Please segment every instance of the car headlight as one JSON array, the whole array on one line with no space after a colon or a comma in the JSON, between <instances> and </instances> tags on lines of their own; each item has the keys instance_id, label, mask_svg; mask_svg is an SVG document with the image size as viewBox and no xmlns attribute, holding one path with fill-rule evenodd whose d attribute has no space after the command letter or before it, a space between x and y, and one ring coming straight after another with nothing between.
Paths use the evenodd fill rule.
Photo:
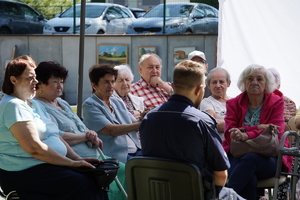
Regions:
<instances>
[{"instance_id":1,"label":"car headlight","mask_svg":"<svg viewBox=\"0 0 300 200\"><path fill-rule=\"evenodd\" d=\"M85 29L86 29L92 25L89 24L85 24ZM79 25L77 26L76 27L76 31L80 31L80 25Z\"/></svg>"},{"instance_id":2,"label":"car headlight","mask_svg":"<svg viewBox=\"0 0 300 200\"><path fill-rule=\"evenodd\" d=\"M173 29L178 28L184 24L182 22L178 23L180 22L176 23L164 26L167 28L165 29Z\"/></svg>"},{"instance_id":3,"label":"car headlight","mask_svg":"<svg viewBox=\"0 0 300 200\"><path fill-rule=\"evenodd\" d=\"M50 31L52 30L52 26L48 25L47 23L44 27L45 30Z\"/></svg>"}]
</instances>

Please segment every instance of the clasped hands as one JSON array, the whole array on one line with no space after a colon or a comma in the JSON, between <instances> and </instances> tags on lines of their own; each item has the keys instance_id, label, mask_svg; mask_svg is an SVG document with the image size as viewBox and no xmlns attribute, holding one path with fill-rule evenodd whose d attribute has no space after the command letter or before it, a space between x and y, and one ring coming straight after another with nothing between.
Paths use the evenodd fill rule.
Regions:
<instances>
[{"instance_id":1,"label":"clasped hands","mask_svg":"<svg viewBox=\"0 0 300 200\"><path fill-rule=\"evenodd\" d=\"M93 148L97 148L100 147L98 148L103 149L103 143L101 139L99 138L98 137L98 136L96 132L91 130L87 130L86 135L86 137L87 141L91 142L93 144L92 146Z\"/></svg>"},{"instance_id":2,"label":"clasped hands","mask_svg":"<svg viewBox=\"0 0 300 200\"><path fill-rule=\"evenodd\" d=\"M235 141L244 141L248 139L249 137L247 133L241 131L240 129L236 128L232 128L229 130L231 139Z\"/></svg>"},{"instance_id":3,"label":"clasped hands","mask_svg":"<svg viewBox=\"0 0 300 200\"><path fill-rule=\"evenodd\" d=\"M240 129L236 128L232 128L229 130L231 139L235 141L244 141L248 139L249 139L249 137L247 133L246 132L242 132ZM261 124L257 125L257 127L258 130L265 129L268 127L269 127L270 124ZM278 126L274 125L275 126L278 128L279 128Z\"/></svg>"}]
</instances>

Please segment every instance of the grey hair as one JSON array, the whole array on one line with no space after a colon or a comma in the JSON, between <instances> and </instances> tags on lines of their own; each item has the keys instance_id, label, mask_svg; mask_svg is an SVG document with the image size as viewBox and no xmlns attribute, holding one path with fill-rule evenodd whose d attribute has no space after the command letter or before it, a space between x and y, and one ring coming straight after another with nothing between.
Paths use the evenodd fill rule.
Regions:
<instances>
[{"instance_id":1,"label":"grey hair","mask_svg":"<svg viewBox=\"0 0 300 200\"><path fill-rule=\"evenodd\" d=\"M281 78L279 72L274 68L269 68L268 70L272 73L275 79L275 83L277 84L277 88L281 83Z\"/></svg>"},{"instance_id":2,"label":"grey hair","mask_svg":"<svg viewBox=\"0 0 300 200\"><path fill-rule=\"evenodd\" d=\"M143 61L151 56L152 56L158 59L160 64L160 67L162 67L162 61L160 57L156 54L152 53L146 53L148 54L143 54L140 59L139 64L140 66L143 62Z\"/></svg>"},{"instance_id":3,"label":"grey hair","mask_svg":"<svg viewBox=\"0 0 300 200\"><path fill-rule=\"evenodd\" d=\"M250 76L254 71L261 70L265 72L266 84L267 84L266 89L266 93L271 93L275 90L277 86L276 87L275 79L272 73L264 67L260 65L255 64L251 64L253 65L249 65L246 69L243 70L238 79L237 85L239 89L243 92L245 91L245 82L246 78Z\"/></svg>"},{"instance_id":4,"label":"grey hair","mask_svg":"<svg viewBox=\"0 0 300 200\"><path fill-rule=\"evenodd\" d=\"M209 86L210 84L211 77L211 73L215 71L224 71L226 75L226 79L227 83L230 83L231 82L231 78L229 73L226 69L222 68L216 68L218 67L214 68L211 70L210 71L207 76L206 79L206 85Z\"/></svg>"},{"instance_id":5,"label":"grey hair","mask_svg":"<svg viewBox=\"0 0 300 200\"><path fill-rule=\"evenodd\" d=\"M118 75L123 76L121 75L128 74L131 82L134 80L134 76L131 69L128 65L124 64L123 65L119 65L114 67L114 69L118 70Z\"/></svg>"}]
</instances>

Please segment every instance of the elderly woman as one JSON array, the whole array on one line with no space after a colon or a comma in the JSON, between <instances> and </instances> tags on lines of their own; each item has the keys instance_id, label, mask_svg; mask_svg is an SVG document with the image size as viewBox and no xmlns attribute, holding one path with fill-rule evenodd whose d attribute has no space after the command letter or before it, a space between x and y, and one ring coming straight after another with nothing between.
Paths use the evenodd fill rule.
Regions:
<instances>
[{"instance_id":1,"label":"elderly woman","mask_svg":"<svg viewBox=\"0 0 300 200\"><path fill-rule=\"evenodd\" d=\"M289 98L285 96L283 96L284 102L284 119L287 124L289 120L296 115L297 111L296 105L294 101ZM269 68L268 70L273 74L275 78L276 87L279 91L281 84L281 78L279 72L274 68Z\"/></svg>"},{"instance_id":2,"label":"elderly woman","mask_svg":"<svg viewBox=\"0 0 300 200\"><path fill-rule=\"evenodd\" d=\"M131 114L133 114L136 119L140 118L142 113L145 109L144 103L144 99L141 97L136 96L131 94L130 92L131 86L134 76L131 70L128 65L120 65L114 67L118 72L118 73L115 84L115 91L113 92L113 96L119 98L124 102L127 109L128 109Z\"/></svg>"},{"instance_id":3,"label":"elderly woman","mask_svg":"<svg viewBox=\"0 0 300 200\"><path fill-rule=\"evenodd\" d=\"M285 127L283 115L284 104L282 92L276 90L276 85L272 73L259 65L249 65L241 74L238 81L238 86L242 93L234 98L227 100L226 104L227 112L225 118L225 128L223 146L228 155L231 166L229 170L229 176L228 187L232 188L245 199L252 200L256 200L256 190L257 180L274 177L276 170L277 158L273 157L267 157L254 153L250 153L246 154L239 159L234 157L230 153L230 146L231 140L238 141L243 141L254 138L261 134L265 128L272 124L278 127L279 133L278 137L280 142ZM292 158L284 155L283 160L283 167L286 171L290 171ZM244 128L247 132L242 132L240 128ZM285 142L285 146L289 146L287 139Z\"/></svg>"},{"instance_id":4,"label":"elderly woman","mask_svg":"<svg viewBox=\"0 0 300 200\"><path fill-rule=\"evenodd\" d=\"M212 95L202 100L200 106L200 110L205 111L214 117L218 123L217 126L219 134L222 140L223 138L224 140L224 127L225 123L224 118L226 114L226 102L229 98L227 95L227 88L230 86L231 82L229 73L223 68L215 68L211 70L207 76L206 83L207 87L211 90Z\"/></svg>"},{"instance_id":5,"label":"elderly woman","mask_svg":"<svg viewBox=\"0 0 300 200\"><path fill-rule=\"evenodd\" d=\"M285 127L285 131L287 131L291 130L290 126L288 124L289 120L296 115L297 111L295 102L289 98L285 96L283 96L284 104L284 115ZM288 185L287 180L285 183L280 185L278 188L277 198L278 200L283 199L281 200L287 199L287 191ZM281 84L281 78L279 72L274 68L269 68L268 70L274 75L276 86L276 87L279 91ZM294 146L293 142L294 144L293 138L289 138L290 140L290 144ZM298 173L300 173L300 160L298 163ZM292 168L293 170L293 165Z\"/></svg>"},{"instance_id":6,"label":"elderly woman","mask_svg":"<svg viewBox=\"0 0 300 200\"><path fill-rule=\"evenodd\" d=\"M138 130L140 124L128 110L120 99L112 96L118 71L108 64L104 64L102 65L95 65L90 68L89 75L93 94L83 102L82 110L83 108L83 121L89 129L95 130L104 143L103 152L107 155L117 159L126 164L128 158L141 154L141 145L136 131Z\"/></svg>"},{"instance_id":7,"label":"elderly woman","mask_svg":"<svg viewBox=\"0 0 300 200\"><path fill-rule=\"evenodd\" d=\"M62 137L72 148L76 153L84 157L93 157L98 158L99 154L95 148L100 147L102 148L102 142L94 131L87 129L83 123L75 113L67 102L60 98L62 94L63 90L63 85L68 75L68 71L62 66L59 63L51 61L47 61L45 62L41 62L35 70L39 83L36 85L37 90L35 98L37 100L44 106L54 122L58 125ZM94 148L89 148L85 142L89 141L93 143Z\"/></svg>"},{"instance_id":8,"label":"elderly woman","mask_svg":"<svg viewBox=\"0 0 300 200\"><path fill-rule=\"evenodd\" d=\"M93 131L88 129L77 115L73 111L69 104L64 100L60 98L63 91L63 87L68 75L68 70L57 62L51 61L47 61L45 62L41 62L35 70L37 78L39 82L36 87L37 89L35 99L39 101L46 109L53 121L56 123L60 130L62 137L71 147L77 154L83 157L90 157L99 158L99 152L95 149L99 147L102 149L102 141L98 137L97 133ZM123 199L123 195L117 185L113 182L110 186L110 190L108 194L110 199ZM118 178L123 185L125 185L125 165L122 163L120 163L120 167L118 171ZM93 148L88 147L86 143L88 141L93 144Z\"/></svg>"},{"instance_id":9,"label":"elderly woman","mask_svg":"<svg viewBox=\"0 0 300 200\"><path fill-rule=\"evenodd\" d=\"M35 71L36 66L34 63L20 59L16 59L9 62L6 69L2 89L5 94L0 103L0 151L2 152L0 156L0 181L1 187L5 193L16 190L21 199L107 199L107 192L97 192L91 179L65 167L87 167L94 168L94 166L85 161L102 162L101 160L91 158L85 160L74 152L70 147L59 135L59 130L55 124L51 120L45 109L36 101L31 98L35 95L37 82Z\"/></svg>"}]
</instances>

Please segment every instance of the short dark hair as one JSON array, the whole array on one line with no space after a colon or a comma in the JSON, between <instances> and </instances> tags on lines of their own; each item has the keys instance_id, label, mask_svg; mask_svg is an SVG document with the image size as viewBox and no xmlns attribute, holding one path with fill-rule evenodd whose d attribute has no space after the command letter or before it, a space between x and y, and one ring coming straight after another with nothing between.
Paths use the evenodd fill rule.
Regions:
<instances>
[{"instance_id":1,"label":"short dark hair","mask_svg":"<svg viewBox=\"0 0 300 200\"><path fill-rule=\"evenodd\" d=\"M4 80L2 85L2 89L3 93L10 95L11 94L14 92L14 86L11 81L10 78L11 76L15 76L17 78L21 76L25 70L27 66L31 67L36 68L36 65L32 62L26 61L28 60L19 59L15 59L13 60L12 60L8 63L5 71Z\"/></svg>"},{"instance_id":2,"label":"short dark hair","mask_svg":"<svg viewBox=\"0 0 300 200\"><path fill-rule=\"evenodd\" d=\"M65 83L65 81L68 76L68 71L66 68L56 61L45 61L40 63L39 63L38 67L35 70L37 78L36 76L36 78L39 82L36 87L38 90L38 85L42 83L48 85L48 80L53 76L57 78L61 78Z\"/></svg>"},{"instance_id":3,"label":"short dark hair","mask_svg":"<svg viewBox=\"0 0 300 200\"><path fill-rule=\"evenodd\" d=\"M90 82L94 84L98 84L99 80L107 74L115 75L114 76L116 80L118 74L118 70L114 69L114 66L109 64L97 64L93 66L92 66L89 71L89 76ZM93 91L94 92L95 92L94 88Z\"/></svg>"},{"instance_id":4,"label":"short dark hair","mask_svg":"<svg viewBox=\"0 0 300 200\"><path fill-rule=\"evenodd\" d=\"M206 68L204 64L195 62L190 60L186 60L177 64L174 69L173 78L173 85L174 89L186 90L190 90L198 84L204 83Z\"/></svg>"}]
</instances>

